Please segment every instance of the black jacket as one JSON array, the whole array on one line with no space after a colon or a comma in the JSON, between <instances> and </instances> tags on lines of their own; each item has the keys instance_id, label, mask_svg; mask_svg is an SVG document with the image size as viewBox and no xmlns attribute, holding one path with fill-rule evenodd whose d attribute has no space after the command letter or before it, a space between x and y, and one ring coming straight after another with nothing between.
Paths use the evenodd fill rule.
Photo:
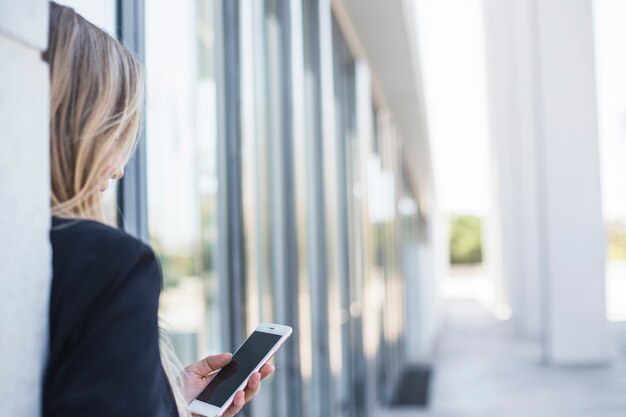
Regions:
<instances>
[{"instance_id":1,"label":"black jacket","mask_svg":"<svg viewBox=\"0 0 626 417\"><path fill-rule=\"evenodd\" d=\"M176 416L173 397L160 361L158 319L158 301L161 288L161 275L157 259L149 247L124 232L96 222L53 218L50 236L52 245L53 273L50 303L49 328L49 354L43 386L43 417L149 417Z\"/></svg>"}]
</instances>

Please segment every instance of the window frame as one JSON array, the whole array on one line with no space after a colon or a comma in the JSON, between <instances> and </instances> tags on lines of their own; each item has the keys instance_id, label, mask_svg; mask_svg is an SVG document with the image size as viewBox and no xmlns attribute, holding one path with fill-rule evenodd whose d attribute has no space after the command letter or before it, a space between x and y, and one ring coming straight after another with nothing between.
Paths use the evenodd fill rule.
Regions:
<instances>
[{"instance_id":1,"label":"window frame","mask_svg":"<svg viewBox=\"0 0 626 417\"><path fill-rule=\"evenodd\" d=\"M147 184L146 155L146 134L145 123L141 123L138 134L138 141L136 151L125 167L125 176L120 180L117 190L117 203L119 208L117 222L120 228L145 242L149 242L148 231ZM124 45L134 51L141 62L145 62L145 0L127 1L117 0L117 36ZM142 120L145 120L145 107L142 114Z\"/></svg>"}]
</instances>

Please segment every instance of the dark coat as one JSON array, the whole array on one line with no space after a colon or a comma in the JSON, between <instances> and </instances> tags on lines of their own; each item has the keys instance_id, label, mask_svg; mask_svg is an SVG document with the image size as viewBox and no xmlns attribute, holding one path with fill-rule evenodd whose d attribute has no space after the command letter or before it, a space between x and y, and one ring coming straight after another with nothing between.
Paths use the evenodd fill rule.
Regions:
<instances>
[{"instance_id":1,"label":"dark coat","mask_svg":"<svg viewBox=\"0 0 626 417\"><path fill-rule=\"evenodd\" d=\"M162 281L158 261L149 246L120 230L92 221L53 218L50 236L52 247L53 271L49 316L49 353L43 387L43 417L161 417L177 415L171 390L160 362L158 318L158 302Z\"/></svg>"}]
</instances>

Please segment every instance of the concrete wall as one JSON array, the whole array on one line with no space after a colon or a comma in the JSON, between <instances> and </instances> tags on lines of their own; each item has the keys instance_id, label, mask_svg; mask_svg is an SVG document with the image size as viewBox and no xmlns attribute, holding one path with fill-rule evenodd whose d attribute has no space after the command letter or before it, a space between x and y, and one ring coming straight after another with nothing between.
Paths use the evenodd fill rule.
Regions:
<instances>
[{"instance_id":1,"label":"concrete wall","mask_svg":"<svg viewBox=\"0 0 626 417\"><path fill-rule=\"evenodd\" d=\"M48 135L49 95L48 66L40 57L47 44L48 16L48 3L44 0L0 0L0 173L0 335L0 416L36 417L40 415L40 388L47 341L47 326L51 255L48 236L50 219L49 208L49 166Z\"/></svg>"},{"instance_id":2,"label":"concrete wall","mask_svg":"<svg viewBox=\"0 0 626 417\"><path fill-rule=\"evenodd\" d=\"M591 4L589 0L485 0L486 44L488 63L491 138L496 176L496 219L502 255L502 279L520 334L539 338L543 341L545 361L552 364L589 364L605 362L609 357L609 342L605 311L604 276L604 238L601 204Z\"/></svg>"}]
</instances>

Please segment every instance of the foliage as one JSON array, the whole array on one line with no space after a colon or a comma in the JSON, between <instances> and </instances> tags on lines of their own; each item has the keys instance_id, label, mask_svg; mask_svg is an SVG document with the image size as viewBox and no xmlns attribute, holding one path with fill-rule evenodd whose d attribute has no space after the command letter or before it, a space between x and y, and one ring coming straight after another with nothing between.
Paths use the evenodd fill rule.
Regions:
<instances>
[{"instance_id":1,"label":"foliage","mask_svg":"<svg viewBox=\"0 0 626 417\"><path fill-rule=\"evenodd\" d=\"M481 220L479 217L470 215L452 215L450 221L450 247L450 262L453 264L476 264L482 262L482 243Z\"/></svg>"}]
</instances>

